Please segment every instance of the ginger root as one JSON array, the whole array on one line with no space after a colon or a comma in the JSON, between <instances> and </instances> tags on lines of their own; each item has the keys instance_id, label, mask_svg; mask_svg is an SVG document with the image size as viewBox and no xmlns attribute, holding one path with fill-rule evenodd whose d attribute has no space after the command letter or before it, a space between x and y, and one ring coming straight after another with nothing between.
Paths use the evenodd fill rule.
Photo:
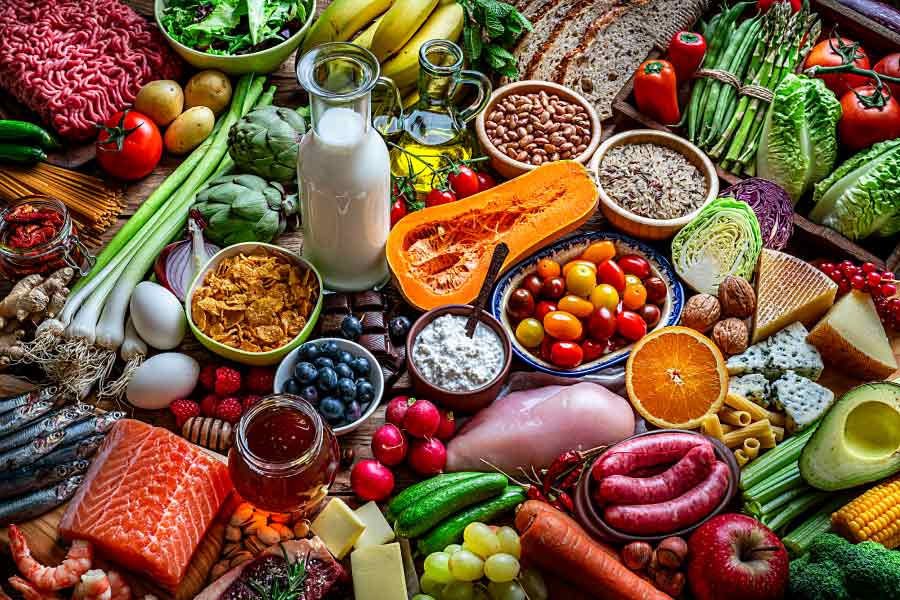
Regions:
<instances>
[{"instance_id":1,"label":"ginger root","mask_svg":"<svg viewBox=\"0 0 900 600\"><path fill-rule=\"evenodd\" d=\"M70 267L63 267L53 273L45 279L40 275L34 274L27 276L14 285L10 293L0 303L0 318L4 319L0 324L5 324L10 318L15 317L18 321L23 321L31 315L39 318L48 308L54 295L64 291L67 296L66 286L74 276L74 270Z\"/></svg>"}]
</instances>

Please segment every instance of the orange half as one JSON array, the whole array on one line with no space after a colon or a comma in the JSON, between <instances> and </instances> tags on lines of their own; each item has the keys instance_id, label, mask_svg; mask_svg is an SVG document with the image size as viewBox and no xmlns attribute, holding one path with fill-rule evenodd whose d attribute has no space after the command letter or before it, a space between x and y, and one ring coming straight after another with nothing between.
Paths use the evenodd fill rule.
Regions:
<instances>
[{"instance_id":1,"label":"orange half","mask_svg":"<svg viewBox=\"0 0 900 600\"><path fill-rule=\"evenodd\" d=\"M701 333L687 327L671 326L654 331L638 341L630 353L626 367L626 386L629 399L637 411L649 422L664 428L697 428L706 416L717 413L723 405L728 389L728 375L724 358L713 342Z\"/></svg>"}]
</instances>

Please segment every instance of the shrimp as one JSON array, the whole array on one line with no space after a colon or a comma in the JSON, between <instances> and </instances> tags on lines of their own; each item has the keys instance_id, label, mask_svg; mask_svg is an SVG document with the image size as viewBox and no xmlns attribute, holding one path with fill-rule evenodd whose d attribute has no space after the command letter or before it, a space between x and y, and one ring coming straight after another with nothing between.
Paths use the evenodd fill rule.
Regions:
<instances>
[{"instance_id":1,"label":"shrimp","mask_svg":"<svg viewBox=\"0 0 900 600\"><path fill-rule=\"evenodd\" d=\"M107 575L104 571L97 569L92 569L83 574L80 581L75 587L73 595L73 600L110 600L111 596L111 583Z\"/></svg>"},{"instance_id":2,"label":"shrimp","mask_svg":"<svg viewBox=\"0 0 900 600\"><path fill-rule=\"evenodd\" d=\"M111 600L132 600L132 595L130 588L122 576L117 571L108 570L107 574L111 587Z\"/></svg>"},{"instance_id":3,"label":"shrimp","mask_svg":"<svg viewBox=\"0 0 900 600\"><path fill-rule=\"evenodd\" d=\"M18 576L13 576L8 579L11 586L22 594L25 600L62 600L62 597L54 592L46 592L39 589L32 583Z\"/></svg>"},{"instance_id":4,"label":"shrimp","mask_svg":"<svg viewBox=\"0 0 900 600\"><path fill-rule=\"evenodd\" d=\"M89 541L75 540L69 550L64 560L59 566L53 567L44 566L33 558L24 536L15 525L10 525L9 530L10 545L13 558L21 574L41 591L54 591L73 586L79 582L79 578L90 569L93 559L93 548Z\"/></svg>"}]
</instances>

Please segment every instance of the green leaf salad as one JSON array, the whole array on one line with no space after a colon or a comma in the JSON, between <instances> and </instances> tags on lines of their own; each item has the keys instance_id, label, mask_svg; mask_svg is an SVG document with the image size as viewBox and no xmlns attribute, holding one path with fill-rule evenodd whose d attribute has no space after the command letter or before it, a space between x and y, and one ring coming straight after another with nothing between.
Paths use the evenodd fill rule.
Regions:
<instances>
[{"instance_id":1,"label":"green leaf salad","mask_svg":"<svg viewBox=\"0 0 900 600\"><path fill-rule=\"evenodd\" d=\"M830 176L816 185L813 198L814 206L808 217L815 222L833 229L854 240L865 238L871 235L885 237L900 233L900 138L876 144L852 157L839 166Z\"/></svg>"},{"instance_id":2,"label":"green leaf salad","mask_svg":"<svg viewBox=\"0 0 900 600\"><path fill-rule=\"evenodd\" d=\"M789 74L775 91L773 101L764 123L757 155L757 175L778 184L788 192L794 204L816 183L828 176L834 168L838 156L837 125L842 113L840 102L821 80Z\"/></svg>"},{"instance_id":3,"label":"green leaf salad","mask_svg":"<svg viewBox=\"0 0 900 600\"><path fill-rule=\"evenodd\" d=\"M168 0L161 16L161 23L168 33L181 44L206 53L218 55L233 55L257 52L282 43L300 30L312 11L312 0Z\"/></svg>"},{"instance_id":4,"label":"green leaf salad","mask_svg":"<svg viewBox=\"0 0 900 600\"><path fill-rule=\"evenodd\" d=\"M672 258L676 272L687 283L698 292L716 295L720 282L730 275L751 279L762 247L762 239L760 227L753 209L745 202L726 197L717 199L706 206L691 222L678 232L672 242Z\"/></svg>"}]
</instances>

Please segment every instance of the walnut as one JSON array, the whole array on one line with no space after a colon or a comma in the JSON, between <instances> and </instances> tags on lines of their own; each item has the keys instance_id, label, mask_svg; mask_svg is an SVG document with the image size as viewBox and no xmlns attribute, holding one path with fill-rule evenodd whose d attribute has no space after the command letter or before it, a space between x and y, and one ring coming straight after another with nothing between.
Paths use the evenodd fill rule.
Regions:
<instances>
[{"instance_id":1,"label":"walnut","mask_svg":"<svg viewBox=\"0 0 900 600\"><path fill-rule=\"evenodd\" d=\"M717 298L708 294L699 294L689 298L682 313L681 320L682 325L704 333L708 332L719 319L721 315L721 308Z\"/></svg>"},{"instance_id":2,"label":"walnut","mask_svg":"<svg viewBox=\"0 0 900 600\"><path fill-rule=\"evenodd\" d=\"M755 310L756 302L755 292L750 284L746 279L736 276L728 276L720 284L718 290L718 296L724 316L729 317L746 318L751 316Z\"/></svg>"},{"instance_id":3,"label":"walnut","mask_svg":"<svg viewBox=\"0 0 900 600\"><path fill-rule=\"evenodd\" d=\"M731 317L723 320L717 323L713 329L712 337L713 341L723 353L730 355L743 353L747 349L749 342L749 334L747 325L741 319Z\"/></svg>"}]
</instances>

